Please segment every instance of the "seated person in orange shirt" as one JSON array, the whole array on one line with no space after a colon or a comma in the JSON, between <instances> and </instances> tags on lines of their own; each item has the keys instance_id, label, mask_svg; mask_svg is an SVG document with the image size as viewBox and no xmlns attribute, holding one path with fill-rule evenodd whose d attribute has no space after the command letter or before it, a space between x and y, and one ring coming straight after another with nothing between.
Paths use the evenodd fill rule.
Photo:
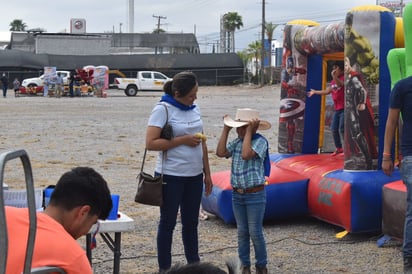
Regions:
<instances>
[{"instance_id":1,"label":"seated person in orange shirt","mask_svg":"<svg viewBox=\"0 0 412 274\"><path fill-rule=\"evenodd\" d=\"M62 175L55 187L48 205L43 212L37 212L37 226L36 237L32 261L32 268L46 266L56 266L62 268L69 274L92 274L93 272L85 251L75 240L88 233L92 226L100 219L106 219L112 207L112 202L109 188L103 177L92 168L84 167L77 167ZM8 230L8 252L6 274L19 274L23 271L28 235L29 221L28 208L22 208L6 207L6 218Z\"/></svg>"}]
</instances>

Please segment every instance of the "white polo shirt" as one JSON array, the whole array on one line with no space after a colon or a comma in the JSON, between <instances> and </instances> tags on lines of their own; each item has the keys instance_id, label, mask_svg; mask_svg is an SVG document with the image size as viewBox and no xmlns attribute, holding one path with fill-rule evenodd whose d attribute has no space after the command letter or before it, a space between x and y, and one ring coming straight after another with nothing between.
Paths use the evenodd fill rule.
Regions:
<instances>
[{"instance_id":1,"label":"white polo shirt","mask_svg":"<svg viewBox=\"0 0 412 274\"><path fill-rule=\"evenodd\" d=\"M173 128L174 136L176 137L189 134L193 134L203 131L203 124L201 118L200 110L198 106L190 110L186 111L180 109L166 102L161 102L154 107L149 119L148 126L154 126L162 128L166 121L166 112L163 104L167 105L169 121ZM178 146L167 151L167 156L163 164L163 174L186 177L199 175L199 174L203 173L203 154L202 145L201 142L198 146L192 147L185 145ZM163 152L159 152L156 165L156 172L162 173Z\"/></svg>"}]
</instances>

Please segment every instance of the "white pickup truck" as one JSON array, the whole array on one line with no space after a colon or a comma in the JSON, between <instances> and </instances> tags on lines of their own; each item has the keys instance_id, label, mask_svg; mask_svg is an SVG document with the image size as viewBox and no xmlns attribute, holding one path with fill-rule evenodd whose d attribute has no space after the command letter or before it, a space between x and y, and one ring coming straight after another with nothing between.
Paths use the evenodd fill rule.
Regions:
<instances>
[{"instance_id":1,"label":"white pickup truck","mask_svg":"<svg viewBox=\"0 0 412 274\"><path fill-rule=\"evenodd\" d=\"M163 74L159 72L153 71L139 71L136 78L115 78L113 86L118 89L123 90L127 96L136 96L138 92L143 90L150 91L154 91L158 90L159 91L163 90L163 86L165 82L172 79Z\"/></svg>"},{"instance_id":2,"label":"white pickup truck","mask_svg":"<svg viewBox=\"0 0 412 274\"><path fill-rule=\"evenodd\" d=\"M21 85L26 88L29 87L40 87L44 85L44 74L39 77L25 79L23 80ZM70 76L70 72L68 71L61 71L59 70L55 72L57 73L55 74L59 73L62 75L63 79L64 85L68 85L69 80Z\"/></svg>"}]
</instances>

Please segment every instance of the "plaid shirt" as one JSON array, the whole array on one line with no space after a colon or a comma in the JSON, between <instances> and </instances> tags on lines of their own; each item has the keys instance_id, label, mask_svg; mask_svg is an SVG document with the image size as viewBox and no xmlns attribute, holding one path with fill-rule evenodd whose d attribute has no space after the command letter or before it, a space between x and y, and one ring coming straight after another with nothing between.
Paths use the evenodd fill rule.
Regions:
<instances>
[{"instance_id":1,"label":"plaid shirt","mask_svg":"<svg viewBox=\"0 0 412 274\"><path fill-rule=\"evenodd\" d=\"M243 160L241 156L243 140L238 138L228 143L227 148L230 153L232 158L231 175L231 186L238 188L248 188L263 184L265 183L264 161L268 147L268 141L263 137L252 140L252 149L256 152L256 156L252 159L248 160Z\"/></svg>"}]
</instances>

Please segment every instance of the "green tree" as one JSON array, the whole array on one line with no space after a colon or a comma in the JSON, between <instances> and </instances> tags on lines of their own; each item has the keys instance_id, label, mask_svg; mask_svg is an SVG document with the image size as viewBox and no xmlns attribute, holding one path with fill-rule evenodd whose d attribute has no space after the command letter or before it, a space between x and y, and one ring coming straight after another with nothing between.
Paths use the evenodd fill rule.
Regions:
<instances>
[{"instance_id":1,"label":"green tree","mask_svg":"<svg viewBox=\"0 0 412 274\"><path fill-rule=\"evenodd\" d=\"M258 76L259 76L258 69L260 67L259 64L259 60L260 60L262 44L261 41L256 40L256 41L253 42L249 44L247 50L254 60L253 60L255 68L255 77L258 77L255 79L259 79Z\"/></svg>"},{"instance_id":2,"label":"green tree","mask_svg":"<svg viewBox=\"0 0 412 274\"><path fill-rule=\"evenodd\" d=\"M269 45L269 50L267 53L267 55L269 59L269 71L270 79L270 83L271 85L273 80L272 73L272 60L271 55L272 57L271 51L273 36L273 34L278 25L271 22L266 22L265 25L265 30Z\"/></svg>"},{"instance_id":3,"label":"green tree","mask_svg":"<svg viewBox=\"0 0 412 274\"><path fill-rule=\"evenodd\" d=\"M227 31L228 35L227 40L227 45L230 53L231 52L235 52L235 38L234 36L235 30L239 29L244 26L243 25L242 16L241 16L236 12L227 12L223 17L223 26L226 31Z\"/></svg>"},{"instance_id":4,"label":"green tree","mask_svg":"<svg viewBox=\"0 0 412 274\"><path fill-rule=\"evenodd\" d=\"M251 56L250 52L246 49L243 50L236 53L238 54L238 55L242 61L244 66L246 67L248 64L251 58Z\"/></svg>"},{"instance_id":5,"label":"green tree","mask_svg":"<svg viewBox=\"0 0 412 274\"><path fill-rule=\"evenodd\" d=\"M27 24L22 21L24 20L19 19L15 19L9 24L10 28L9 31L25 31L27 28Z\"/></svg>"},{"instance_id":6,"label":"green tree","mask_svg":"<svg viewBox=\"0 0 412 274\"><path fill-rule=\"evenodd\" d=\"M154 29L152 33L165 33L167 32L163 29L161 28L157 28L155 29Z\"/></svg>"},{"instance_id":7,"label":"green tree","mask_svg":"<svg viewBox=\"0 0 412 274\"><path fill-rule=\"evenodd\" d=\"M237 52L238 57L239 56L243 63L244 69L244 73L243 71L244 77L244 83L246 78L248 83L250 83L250 74L248 68L250 67L248 66L253 56L247 49L244 49L244 50Z\"/></svg>"}]
</instances>

